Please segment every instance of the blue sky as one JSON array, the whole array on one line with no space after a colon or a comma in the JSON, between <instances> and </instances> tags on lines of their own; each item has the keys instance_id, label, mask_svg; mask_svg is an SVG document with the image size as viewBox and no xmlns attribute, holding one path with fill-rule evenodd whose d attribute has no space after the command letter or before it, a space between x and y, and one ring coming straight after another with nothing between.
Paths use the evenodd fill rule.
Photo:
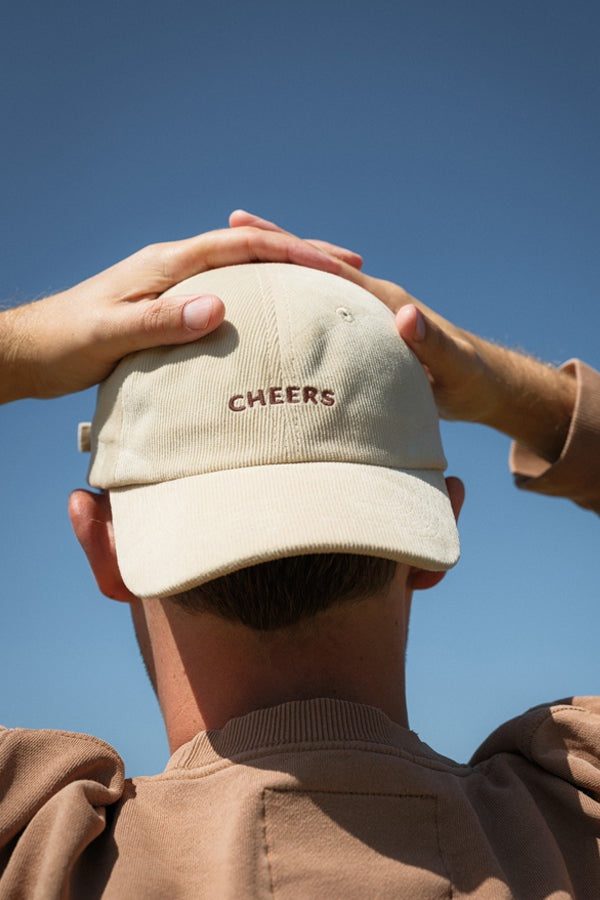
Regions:
<instances>
[{"instance_id":1,"label":"blue sky","mask_svg":"<svg viewBox=\"0 0 600 900\"><path fill-rule=\"evenodd\" d=\"M7 306L72 285L149 242L180 238L225 224L229 211L244 206L305 235L329 238L363 253L367 272L397 281L449 318L474 331L556 363L576 355L598 367L600 91L600 10L594 2L361 2L226 2L106 2L100 6L59 0L51 5L26 2L3 9L0 32L0 204L0 295ZM597 518L564 502L529 496L514 491L506 466L508 441L477 426L447 424L443 429L450 471L465 478L468 494L462 521L463 559L439 588L416 597L409 652L408 683L411 724L436 749L463 761L498 723L538 702L598 690ZM0 632L0 663L3 681L0 722L87 731L109 740L122 752L131 775L161 770L168 756L159 713L139 661L126 608L99 596L65 515L68 491L85 483L86 459L76 451L76 422L92 417L94 391L47 403L27 401L0 410L0 457L4 479L0 523L4 625Z\"/></svg>"}]
</instances>

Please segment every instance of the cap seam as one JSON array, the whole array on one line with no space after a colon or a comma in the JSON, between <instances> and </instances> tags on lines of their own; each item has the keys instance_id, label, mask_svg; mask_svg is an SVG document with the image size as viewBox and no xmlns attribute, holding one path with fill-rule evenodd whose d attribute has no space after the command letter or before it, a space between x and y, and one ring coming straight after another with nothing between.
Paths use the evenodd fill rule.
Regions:
<instances>
[{"instance_id":1,"label":"cap seam","mask_svg":"<svg viewBox=\"0 0 600 900\"><path fill-rule=\"evenodd\" d=\"M126 385L128 380L126 377L121 384L117 396L120 401L118 407L118 411L120 415L118 443L118 450L117 457L114 468L114 477L119 478L123 465L123 459L124 437L126 413L125 409L126 395Z\"/></svg>"},{"instance_id":2,"label":"cap seam","mask_svg":"<svg viewBox=\"0 0 600 900\"><path fill-rule=\"evenodd\" d=\"M268 352L271 364L269 368L274 372L277 367L278 377L280 372L283 380L283 368L281 348L281 340L279 334L277 313L273 299L271 283L265 284L260 268L256 273L260 289L260 295L262 302L263 313L266 325L265 332ZM289 442L287 438L287 430L284 424L283 432L281 436L283 442L285 454L289 462L292 455L290 451Z\"/></svg>"},{"instance_id":3,"label":"cap seam","mask_svg":"<svg viewBox=\"0 0 600 900\"><path fill-rule=\"evenodd\" d=\"M438 472L443 473L445 469L429 466L431 467L422 466L418 468L400 467L386 465L370 462L351 460L332 460L293 460L284 462L268 463L257 463L249 465L241 465L207 471L197 472L187 475L180 475L173 478L161 478L155 481L134 482L107 488L111 491L122 489L129 489L133 487L143 487L160 484L167 484L200 476L206 476L244 469L279 467L289 465L341 465L371 467L396 472L410 473L415 472Z\"/></svg>"},{"instance_id":4,"label":"cap seam","mask_svg":"<svg viewBox=\"0 0 600 900\"><path fill-rule=\"evenodd\" d=\"M292 374L291 384L295 384L299 382L296 360L295 347L292 336L293 334L291 317L290 312L290 303L285 303L285 311L288 336L287 344L289 349L290 359L290 367ZM285 414L290 421L290 426L294 437L295 437L296 453L301 455L302 447L301 432L297 410L291 405L286 405L285 410ZM288 295L284 284L281 291L286 290L286 300ZM283 358L282 361L282 373L285 375L283 371Z\"/></svg>"}]
</instances>

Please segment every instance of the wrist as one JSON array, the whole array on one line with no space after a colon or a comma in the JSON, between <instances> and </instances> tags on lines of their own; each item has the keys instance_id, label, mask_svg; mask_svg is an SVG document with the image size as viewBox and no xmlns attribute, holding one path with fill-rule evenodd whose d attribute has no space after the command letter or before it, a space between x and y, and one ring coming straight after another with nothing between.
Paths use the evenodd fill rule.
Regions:
<instances>
[{"instance_id":1,"label":"wrist","mask_svg":"<svg viewBox=\"0 0 600 900\"><path fill-rule=\"evenodd\" d=\"M572 375L527 356L484 342L479 342L485 345L484 356L489 373L486 380L485 389L487 400L477 421L499 430L551 463L559 458L568 434L576 397L576 383Z\"/></svg>"}]
</instances>

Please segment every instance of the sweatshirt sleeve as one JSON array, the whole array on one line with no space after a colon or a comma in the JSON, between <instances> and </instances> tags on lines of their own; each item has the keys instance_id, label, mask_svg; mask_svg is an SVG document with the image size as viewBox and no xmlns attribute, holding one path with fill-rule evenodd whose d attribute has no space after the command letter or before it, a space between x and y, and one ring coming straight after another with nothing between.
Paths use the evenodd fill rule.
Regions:
<instances>
[{"instance_id":1,"label":"sweatshirt sleeve","mask_svg":"<svg viewBox=\"0 0 600 900\"><path fill-rule=\"evenodd\" d=\"M123 763L117 753L108 745L93 737L54 731L0 728L0 897L63 897L73 868L86 847L105 830L107 810L121 798L124 785Z\"/></svg>"},{"instance_id":2,"label":"sweatshirt sleeve","mask_svg":"<svg viewBox=\"0 0 600 900\"><path fill-rule=\"evenodd\" d=\"M567 438L559 459L551 465L525 447L515 442L512 446L510 456L510 468L518 488L549 495L569 498L584 508L600 513L600 373L577 360L571 360L562 367L576 378L577 384L576 402Z\"/></svg>"}]
</instances>

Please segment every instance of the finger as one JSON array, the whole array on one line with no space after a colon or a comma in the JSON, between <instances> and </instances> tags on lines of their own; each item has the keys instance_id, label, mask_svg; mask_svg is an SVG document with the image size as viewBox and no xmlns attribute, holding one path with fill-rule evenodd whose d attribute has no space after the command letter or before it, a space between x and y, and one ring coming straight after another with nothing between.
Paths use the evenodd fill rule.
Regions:
<instances>
[{"instance_id":1,"label":"finger","mask_svg":"<svg viewBox=\"0 0 600 900\"><path fill-rule=\"evenodd\" d=\"M448 374L455 374L456 369L461 363L460 354L456 354L456 343L450 338L414 304L407 304L400 309L396 315L395 321L397 330L400 336L408 345L415 354L421 363L426 368L435 384L445 381Z\"/></svg>"},{"instance_id":2,"label":"finger","mask_svg":"<svg viewBox=\"0 0 600 900\"><path fill-rule=\"evenodd\" d=\"M427 326L425 318L418 308L414 304L409 304L402 307L397 314L395 320L397 331L406 343L414 349L414 345L418 345L424 341L427 333Z\"/></svg>"},{"instance_id":3,"label":"finger","mask_svg":"<svg viewBox=\"0 0 600 900\"><path fill-rule=\"evenodd\" d=\"M361 255L348 249L325 241L314 239L308 239L306 241L326 253L339 259L357 269L361 269L363 264L363 259Z\"/></svg>"},{"instance_id":4,"label":"finger","mask_svg":"<svg viewBox=\"0 0 600 900\"><path fill-rule=\"evenodd\" d=\"M460 330L426 307L410 301L398 311L395 318L396 326L399 334L411 347L422 363L429 365L432 371L438 370L441 374L448 369L448 373L469 368L475 357L473 346L466 340Z\"/></svg>"},{"instance_id":5,"label":"finger","mask_svg":"<svg viewBox=\"0 0 600 900\"><path fill-rule=\"evenodd\" d=\"M340 263L317 248L291 235L272 233L256 228L235 228L210 232L178 242L150 245L84 283L88 293L102 301L108 294L117 300L134 300L160 294L189 277L212 268L259 261L294 263L338 274Z\"/></svg>"},{"instance_id":6,"label":"finger","mask_svg":"<svg viewBox=\"0 0 600 900\"><path fill-rule=\"evenodd\" d=\"M395 318L396 327L400 336L416 355L423 367L433 388L435 379L427 363L427 348L423 346L427 332L427 323L420 310L412 304L408 304L400 309Z\"/></svg>"},{"instance_id":7,"label":"finger","mask_svg":"<svg viewBox=\"0 0 600 900\"><path fill-rule=\"evenodd\" d=\"M232 228L247 226L251 226L283 234L292 235L276 224L261 217L255 215L244 210L238 209L233 212L229 218L229 223ZM358 254L346 248L325 241L309 239L308 242L330 255L340 259L356 268L361 268L363 263L362 257Z\"/></svg>"},{"instance_id":8,"label":"finger","mask_svg":"<svg viewBox=\"0 0 600 900\"><path fill-rule=\"evenodd\" d=\"M224 319L225 308L221 299L213 295L200 296L171 296L161 297L151 300L144 300L119 307L119 317L115 320L114 311L111 315L111 326L104 335L104 343L114 359L135 351L163 345L183 344L198 340L216 329Z\"/></svg>"},{"instance_id":9,"label":"finger","mask_svg":"<svg viewBox=\"0 0 600 900\"><path fill-rule=\"evenodd\" d=\"M440 415L447 419L477 420L477 412L482 400L482 379L486 372L486 366L474 343L476 339L440 318L434 319L434 313L428 314L409 303L396 314L396 325L399 333L413 351L427 372L432 386Z\"/></svg>"},{"instance_id":10,"label":"finger","mask_svg":"<svg viewBox=\"0 0 600 900\"><path fill-rule=\"evenodd\" d=\"M230 214L229 219L229 225L233 228L248 225L268 230L286 234L290 234L275 223L241 209L237 209Z\"/></svg>"},{"instance_id":11,"label":"finger","mask_svg":"<svg viewBox=\"0 0 600 900\"><path fill-rule=\"evenodd\" d=\"M291 235L269 232L255 227L245 227L211 232L183 241L155 246L142 253L141 268L153 281L155 291L161 292L187 278L204 271L224 266L255 262L275 262L294 263L337 274L339 263L317 248Z\"/></svg>"}]
</instances>

